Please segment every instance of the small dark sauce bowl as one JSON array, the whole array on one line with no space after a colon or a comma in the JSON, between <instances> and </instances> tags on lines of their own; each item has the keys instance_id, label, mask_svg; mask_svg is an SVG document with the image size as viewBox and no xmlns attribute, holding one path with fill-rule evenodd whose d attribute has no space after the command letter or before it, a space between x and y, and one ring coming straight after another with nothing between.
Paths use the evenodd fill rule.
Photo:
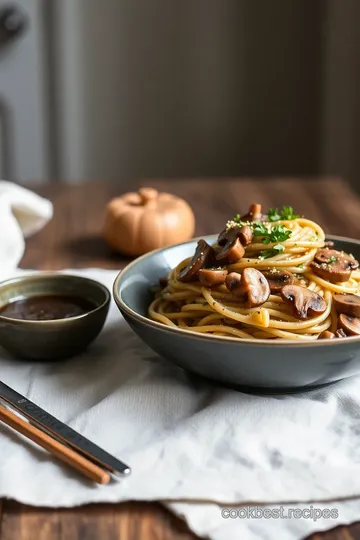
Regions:
<instances>
[{"instance_id":1,"label":"small dark sauce bowl","mask_svg":"<svg viewBox=\"0 0 360 540\"><path fill-rule=\"evenodd\" d=\"M77 316L59 319L45 320L26 320L7 317L0 312L0 345L12 355L20 359L48 361L54 361L72 357L86 349L89 345L98 336L104 325L108 313L111 296L107 288L99 282L84 277L55 273L40 273L18 277L0 283L0 310L9 303L21 299L42 295L63 295L83 298L92 303L94 307L89 311Z\"/></svg>"}]
</instances>

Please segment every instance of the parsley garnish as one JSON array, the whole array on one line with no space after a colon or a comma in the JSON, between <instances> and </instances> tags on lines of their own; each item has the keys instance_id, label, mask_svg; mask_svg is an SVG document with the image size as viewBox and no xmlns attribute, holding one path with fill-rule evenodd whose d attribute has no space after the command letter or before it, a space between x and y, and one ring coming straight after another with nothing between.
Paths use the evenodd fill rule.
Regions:
<instances>
[{"instance_id":1,"label":"parsley garnish","mask_svg":"<svg viewBox=\"0 0 360 540\"><path fill-rule=\"evenodd\" d=\"M334 256L331 256L328 260L327 262L330 263L336 262L337 260L338 259Z\"/></svg>"},{"instance_id":2,"label":"parsley garnish","mask_svg":"<svg viewBox=\"0 0 360 540\"><path fill-rule=\"evenodd\" d=\"M282 220L292 220L296 219L300 217L298 214L296 214L291 206L286 206L284 205L280 211L276 208L273 208L269 209L268 214L268 221L272 222Z\"/></svg>"},{"instance_id":3,"label":"parsley garnish","mask_svg":"<svg viewBox=\"0 0 360 540\"><path fill-rule=\"evenodd\" d=\"M296 219L300 217L300 215L296 214L291 206L283 206L281 213L281 215L282 219L287 220L292 220Z\"/></svg>"},{"instance_id":4,"label":"parsley garnish","mask_svg":"<svg viewBox=\"0 0 360 540\"><path fill-rule=\"evenodd\" d=\"M276 225L271 229L270 234L270 242L282 242L286 240L291 236L292 232L292 231L281 225Z\"/></svg>"},{"instance_id":5,"label":"parsley garnish","mask_svg":"<svg viewBox=\"0 0 360 540\"><path fill-rule=\"evenodd\" d=\"M260 252L260 256L259 259L263 260L274 256L278 254L283 252L285 249L283 245L281 244L277 244L270 250L265 250Z\"/></svg>"},{"instance_id":6,"label":"parsley garnish","mask_svg":"<svg viewBox=\"0 0 360 540\"><path fill-rule=\"evenodd\" d=\"M256 221L252 223L252 227L254 235L257 236L266 236L269 234L269 230L268 229L264 224L265 223L258 221Z\"/></svg>"},{"instance_id":7,"label":"parsley garnish","mask_svg":"<svg viewBox=\"0 0 360 540\"><path fill-rule=\"evenodd\" d=\"M240 214L236 214L233 219L232 222L233 220L236 224L241 225L241 218Z\"/></svg>"},{"instance_id":8,"label":"parsley garnish","mask_svg":"<svg viewBox=\"0 0 360 540\"><path fill-rule=\"evenodd\" d=\"M268 220L272 222L281 220L281 216L278 212L278 209L276 208L270 208L268 211Z\"/></svg>"},{"instance_id":9,"label":"parsley garnish","mask_svg":"<svg viewBox=\"0 0 360 540\"><path fill-rule=\"evenodd\" d=\"M261 222L254 222L253 230L254 236L263 236L262 243L267 244L277 242L282 242L286 240L291 236L292 232L283 225L276 225L269 229Z\"/></svg>"},{"instance_id":10,"label":"parsley garnish","mask_svg":"<svg viewBox=\"0 0 360 540\"><path fill-rule=\"evenodd\" d=\"M255 221L253 222L248 222L247 225L251 227L253 232L254 236L262 236L262 243L265 244L275 243L279 242L283 242L290 238L292 231L288 229L283 225L277 225L271 226L260 221ZM228 230L235 226L242 226L246 224L240 220L242 219L238 213L232 220L227 222L226 228Z\"/></svg>"},{"instance_id":11,"label":"parsley garnish","mask_svg":"<svg viewBox=\"0 0 360 540\"><path fill-rule=\"evenodd\" d=\"M305 265L301 264L297 266L299 267L298 268L302 269L305 267L303 266Z\"/></svg>"}]
</instances>

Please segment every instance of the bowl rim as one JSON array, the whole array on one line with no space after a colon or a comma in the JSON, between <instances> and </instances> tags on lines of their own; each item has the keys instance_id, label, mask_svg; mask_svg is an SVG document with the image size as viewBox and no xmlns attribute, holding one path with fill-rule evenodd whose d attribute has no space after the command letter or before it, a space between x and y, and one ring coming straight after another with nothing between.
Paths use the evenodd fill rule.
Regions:
<instances>
[{"instance_id":1,"label":"bowl rim","mask_svg":"<svg viewBox=\"0 0 360 540\"><path fill-rule=\"evenodd\" d=\"M1 297L1 291L3 286L15 284L24 281L41 281L49 279L49 278L63 280L70 279L85 282L94 287L101 290L105 296L103 302L92 309L80 315L66 318L45 320L35 320L21 319L9 317L0 314L0 322L6 322L24 325L33 325L50 326L56 324L69 325L75 321L84 319L90 315L99 311L110 305L111 297L111 293L107 287L98 281L87 277L74 274L62 273L59 271L37 271L39 272L28 273L1 281L0 284L0 299ZM80 291L79 296L83 297Z\"/></svg>"},{"instance_id":2,"label":"bowl rim","mask_svg":"<svg viewBox=\"0 0 360 540\"><path fill-rule=\"evenodd\" d=\"M240 339L228 336L218 336L193 332L182 328L168 326L144 316L138 313L124 303L120 295L120 287L127 274L141 261L151 257L156 254L175 248L196 242L202 239L207 240L219 236L216 234L199 236L184 242L163 247L147 253L137 258L131 262L122 270L118 273L113 284L113 297L119 309L124 311L129 315L144 324L154 327L155 329L181 335L188 336L194 339L200 339L212 342L217 341L221 343L236 343L239 345L273 346L288 347L306 347L310 346L323 347L345 345L348 343L360 343L360 336L349 336L345 338L336 340L317 340L301 341L285 339L276 341L263 339ZM331 240L349 242L360 246L360 240L347 237L329 234L325 234L326 240Z\"/></svg>"}]
</instances>

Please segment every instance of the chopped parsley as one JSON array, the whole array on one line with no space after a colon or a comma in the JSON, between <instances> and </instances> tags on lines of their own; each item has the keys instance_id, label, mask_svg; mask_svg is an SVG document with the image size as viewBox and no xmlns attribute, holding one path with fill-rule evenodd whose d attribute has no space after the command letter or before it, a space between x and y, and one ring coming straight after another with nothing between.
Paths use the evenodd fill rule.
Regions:
<instances>
[{"instance_id":1,"label":"chopped parsley","mask_svg":"<svg viewBox=\"0 0 360 540\"><path fill-rule=\"evenodd\" d=\"M331 256L328 260L327 262L330 263L336 262L337 260L338 259L334 256Z\"/></svg>"},{"instance_id":2,"label":"chopped parsley","mask_svg":"<svg viewBox=\"0 0 360 540\"><path fill-rule=\"evenodd\" d=\"M253 227L252 227L254 235L255 236L265 236L269 235L269 231L268 229L263 222L258 221L254 221L256 222L253 222Z\"/></svg>"},{"instance_id":3,"label":"chopped parsley","mask_svg":"<svg viewBox=\"0 0 360 540\"><path fill-rule=\"evenodd\" d=\"M268 220L272 222L281 220L281 216L277 208L270 208L268 211Z\"/></svg>"},{"instance_id":4,"label":"chopped parsley","mask_svg":"<svg viewBox=\"0 0 360 540\"><path fill-rule=\"evenodd\" d=\"M282 242L286 240L292 235L292 231L281 225L275 225L271 230L269 235L270 241L271 242ZM268 243L270 242L265 242Z\"/></svg>"},{"instance_id":5,"label":"chopped parsley","mask_svg":"<svg viewBox=\"0 0 360 540\"><path fill-rule=\"evenodd\" d=\"M277 244L270 250L265 250L260 252L260 254L259 259L262 260L269 258L281 253L285 250L284 246L281 244Z\"/></svg>"},{"instance_id":6,"label":"chopped parsley","mask_svg":"<svg viewBox=\"0 0 360 540\"><path fill-rule=\"evenodd\" d=\"M302 269L305 267L303 266L305 265L301 264L297 266L299 267L298 268Z\"/></svg>"},{"instance_id":7,"label":"chopped parsley","mask_svg":"<svg viewBox=\"0 0 360 540\"><path fill-rule=\"evenodd\" d=\"M266 244L278 242L282 242L286 240L291 236L292 232L283 225L276 225L271 228L266 227L264 223L260 222L254 222L253 232L255 236L263 236L262 243Z\"/></svg>"},{"instance_id":8,"label":"chopped parsley","mask_svg":"<svg viewBox=\"0 0 360 540\"><path fill-rule=\"evenodd\" d=\"M231 228L235 226L242 226L246 224L251 227L253 232L254 236L263 236L262 243L266 244L278 242L282 242L286 240L291 236L292 232L283 225L276 225L272 226L263 222L259 221L249 222L246 223L241 221L239 213L233 219L227 222L227 229Z\"/></svg>"},{"instance_id":9,"label":"chopped parsley","mask_svg":"<svg viewBox=\"0 0 360 540\"><path fill-rule=\"evenodd\" d=\"M236 214L233 219L233 220L236 224L241 225L241 218L240 214Z\"/></svg>"},{"instance_id":10,"label":"chopped parsley","mask_svg":"<svg viewBox=\"0 0 360 540\"><path fill-rule=\"evenodd\" d=\"M300 217L298 214L296 214L291 206L286 206L284 205L280 211L276 208L273 208L269 209L268 214L268 221L272 222L282 220L292 220L296 219Z\"/></svg>"}]
</instances>

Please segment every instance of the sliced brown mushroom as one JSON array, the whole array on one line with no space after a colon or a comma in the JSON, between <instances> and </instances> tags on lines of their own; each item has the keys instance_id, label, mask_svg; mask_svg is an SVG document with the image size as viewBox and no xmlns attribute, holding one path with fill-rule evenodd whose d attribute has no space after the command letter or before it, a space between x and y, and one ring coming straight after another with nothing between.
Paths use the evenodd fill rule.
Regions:
<instances>
[{"instance_id":1,"label":"sliced brown mushroom","mask_svg":"<svg viewBox=\"0 0 360 540\"><path fill-rule=\"evenodd\" d=\"M245 246L249 245L251 243L253 236L253 231L249 225L244 225L242 226L236 226L224 229L220 234L217 240L218 245L222 246L226 244L227 242L235 240L237 238L239 238L242 245Z\"/></svg>"},{"instance_id":2,"label":"sliced brown mushroom","mask_svg":"<svg viewBox=\"0 0 360 540\"><path fill-rule=\"evenodd\" d=\"M308 319L311 315L314 316L321 314L326 310L326 303L322 297L317 293L299 285L285 285L282 289L280 293L283 300L291 304L293 308L294 316L299 319Z\"/></svg>"},{"instance_id":3,"label":"sliced brown mushroom","mask_svg":"<svg viewBox=\"0 0 360 540\"><path fill-rule=\"evenodd\" d=\"M320 248L317 252L312 263L310 265L315 274L331 283L344 282L349 280L351 275L351 271L358 268L360 264L353 257L343 252L326 248Z\"/></svg>"},{"instance_id":4,"label":"sliced brown mushroom","mask_svg":"<svg viewBox=\"0 0 360 540\"><path fill-rule=\"evenodd\" d=\"M219 246L224 246L230 239L234 240L236 239L238 235L238 231L240 230L240 226L236 226L228 228L227 226L218 236L217 242Z\"/></svg>"},{"instance_id":5,"label":"sliced brown mushroom","mask_svg":"<svg viewBox=\"0 0 360 540\"><path fill-rule=\"evenodd\" d=\"M333 300L335 308L338 314L344 314L355 317L360 317L360 297L354 294L333 294Z\"/></svg>"},{"instance_id":6,"label":"sliced brown mushroom","mask_svg":"<svg viewBox=\"0 0 360 540\"><path fill-rule=\"evenodd\" d=\"M249 211L246 215L242 216L241 215L241 220L245 222L248 221L248 222L261 221L263 217L262 214L262 208L261 204L256 204L256 203L250 205Z\"/></svg>"},{"instance_id":7,"label":"sliced brown mushroom","mask_svg":"<svg viewBox=\"0 0 360 540\"><path fill-rule=\"evenodd\" d=\"M296 280L295 276L291 272L284 270L279 270L274 268L270 270L261 270L262 274L264 275L268 282L270 287L270 291L273 293L278 293L285 285L289 285L293 284Z\"/></svg>"},{"instance_id":8,"label":"sliced brown mushroom","mask_svg":"<svg viewBox=\"0 0 360 540\"><path fill-rule=\"evenodd\" d=\"M187 265L180 273L178 277L179 281L186 282L192 281L197 279L199 270L205 267L210 265L214 259L214 249L202 239L200 239L197 245L196 251L192 259Z\"/></svg>"},{"instance_id":9,"label":"sliced brown mushroom","mask_svg":"<svg viewBox=\"0 0 360 540\"><path fill-rule=\"evenodd\" d=\"M200 283L206 287L214 287L223 284L225 280L228 273L227 269L218 268L220 269L203 269L199 270L199 275L198 275Z\"/></svg>"},{"instance_id":10,"label":"sliced brown mushroom","mask_svg":"<svg viewBox=\"0 0 360 540\"><path fill-rule=\"evenodd\" d=\"M318 337L318 339L333 339L335 338L335 334L333 332L326 330L325 329Z\"/></svg>"},{"instance_id":11,"label":"sliced brown mushroom","mask_svg":"<svg viewBox=\"0 0 360 540\"><path fill-rule=\"evenodd\" d=\"M337 329L335 333L336 338L343 338L348 337L347 335L342 328L338 329Z\"/></svg>"},{"instance_id":12,"label":"sliced brown mushroom","mask_svg":"<svg viewBox=\"0 0 360 540\"><path fill-rule=\"evenodd\" d=\"M253 236L253 232L250 226L248 225L243 225L238 232L238 238L239 238L242 245L246 247L248 245L252 242Z\"/></svg>"},{"instance_id":13,"label":"sliced brown mushroom","mask_svg":"<svg viewBox=\"0 0 360 540\"><path fill-rule=\"evenodd\" d=\"M338 319L339 326L344 330L347 335L360 335L360 318L352 317L349 316L344 314L341 314Z\"/></svg>"},{"instance_id":14,"label":"sliced brown mushroom","mask_svg":"<svg viewBox=\"0 0 360 540\"><path fill-rule=\"evenodd\" d=\"M235 296L239 297L243 297L244 296L244 292L242 286L241 274L240 274L236 272L232 272L226 276L225 284L228 290Z\"/></svg>"},{"instance_id":15,"label":"sliced brown mushroom","mask_svg":"<svg viewBox=\"0 0 360 540\"><path fill-rule=\"evenodd\" d=\"M227 264L232 264L237 262L245 255L245 250L238 237L234 239L235 240L231 239L217 252L216 256L216 260L222 263Z\"/></svg>"},{"instance_id":16,"label":"sliced brown mushroom","mask_svg":"<svg viewBox=\"0 0 360 540\"><path fill-rule=\"evenodd\" d=\"M229 291L237 297L241 298L247 307L254 307L262 305L268 298L270 294L270 288L268 282L261 272L253 268L245 268L241 275L235 272L230 273L226 278L225 283Z\"/></svg>"}]
</instances>

